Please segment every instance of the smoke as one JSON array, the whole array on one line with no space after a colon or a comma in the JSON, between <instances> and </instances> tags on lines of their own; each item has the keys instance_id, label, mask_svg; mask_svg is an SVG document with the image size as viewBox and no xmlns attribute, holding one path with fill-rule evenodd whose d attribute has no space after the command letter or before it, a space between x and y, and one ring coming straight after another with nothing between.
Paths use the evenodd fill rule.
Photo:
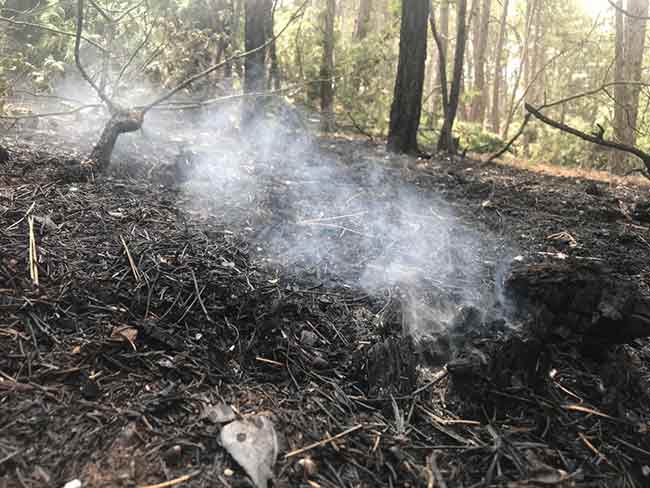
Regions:
<instances>
[{"instance_id":1,"label":"smoke","mask_svg":"<svg viewBox=\"0 0 650 488\"><path fill-rule=\"evenodd\" d=\"M198 123L195 134L209 134L208 138L195 135L194 147L199 149L189 182L184 183L179 204L195 214L203 209L221 217L223 224L246 228L262 263L301 287L324 286L362 289L374 296L382 296L387 289L401 301L403 328L414 337L441 334L454 320L461 306L475 306L486 318L493 309L502 290L493 284L495 272L502 273L504 265L497 253L495 239L483 230L474 229L459 218L453 208L425 185L404 182L398 158L387 155L382 148L353 141L314 141L273 118L257 121L238 138L214 137L223 127L230 127L235 107L207 111Z\"/></svg>"},{"instance_id":2,"label":"smoke","mask_svg":"<svg viewBox=\"0 0 650 488\"><path fill-rule=\"evenodd\" d=\"M190 161L178 197L178 206L194 218L205 219L229 231L246 233L261 264L303 287L319 286L357 288L379 298L388 295L400 299L403 329L415 337L441 334L453 323L461 305L475 307L486 317L503 299L500 285L507 265L497 248L494 236L465 222L451 204L425 182L405 182L403 159L386 154L383 148L357 141L316 140L300 126L310 124L310 113L300 113L280 99L270 101L274 113L237 132L241 103L229 102L187 112L153 111L147 114L143 130L120 136L114 155L115 165L126 158L136 159L141 164L157 164L173 168L174 161L187 156ZM108 115L100 110L47 129L61 140L75 141L86 149L96 141ZM78 77L71 77L58 84L57 95L96 104L96 97ZM147 103L156 94L153 87L141 85L124 92L123 106Z\"/></svg>"}]
</instances>

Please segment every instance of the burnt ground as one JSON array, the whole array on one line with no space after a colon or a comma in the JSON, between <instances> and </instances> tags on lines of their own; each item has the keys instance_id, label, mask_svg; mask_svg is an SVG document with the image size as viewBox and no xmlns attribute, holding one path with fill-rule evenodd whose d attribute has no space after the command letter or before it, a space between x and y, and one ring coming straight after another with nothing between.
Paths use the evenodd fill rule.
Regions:
<instances>
[{"instance_id":1,"label":"burnt ground","mask_svg":"<svg viewBox=\"0 0 650 488\"><path fill-rule=\"evenodd\" d=\"M174 181L173 150L149 151L135 138L117 154L109 174L90 181L71 172L80 154L41 136L7 141L13 157L0 171L0 487L60 486L77 478L87 487L146 486L249 486L246 475L218 442L223 423L211 413L224 402L242 416L269 415L280 439L273 486L647 486L650 481L650 346L641 339L597 357L586 356L570 343L547 344L553 374L535 388L515 382L504 389L494 384L487 398L462 397L443 368L454 347L433 358L414 354L419 376L381 383L374 376L383 366L374 346L404 335L442 337L458 306L468 306L503 317L511 333L519 327L500 306L502 280L512 260L536 262L566 259L600 261L645 286L650 282L650 226L633 208L647 197L647 189L556 177L473 161L423 160L387 156L379 144L334 138L302 143L295 137L247 141L225 138L203 156L194 154L188 182ZM30 220L32 225L39 284L30 275Z\"/></svg>"}]
</instances>

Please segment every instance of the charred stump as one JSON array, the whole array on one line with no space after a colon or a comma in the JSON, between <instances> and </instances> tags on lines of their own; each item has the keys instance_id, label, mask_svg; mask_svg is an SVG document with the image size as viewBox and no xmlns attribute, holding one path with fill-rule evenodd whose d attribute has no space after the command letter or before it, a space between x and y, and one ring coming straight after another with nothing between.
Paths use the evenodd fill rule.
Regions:
<instances>
[{"instance_id":1,"label":"charred stump","mask_svg":"<svg viewBox=\"0 0 650 488\"><path fill-rule=\"evenodd\" d=\"M102 172L106 170L110 164L111 156L118 138L122 134L139 130L142 126L144 115L142 111L126 111L122 110L114 113L106 124L99 140L91 152L90 159L93 164L98 171Z\"/></svg>"},{"instance_id":2,"label":"charred stump","mask_svg":"<svg viewBox=\"0 0 650 488\"><path fill-rule=\"evenodd\" d=\"M550 341L562 341L577 339L590 346L604 346L627 343L639 338L650 336L650 295L631 277L616 273L599 262L589 261L567 260L567 261L517 265L510 272L505 284L508 299L521 318L526 319L534 335Z\"/></svg>"},{"instance_id":3,"label":"charred stump","mask_svg":"<svg viewBox=\"0 0 650 488\"><path fill-rule=\"evenodd\" d=\"M381 396L390 394L399 395L409 395L416 386L417 374L416 370L417 360L413 339L406 337L390 337L373 345L369 349L362 352L365 357L365 378L368 388L368 393L372 396Z\"/></svg>"},{"instance_id":4,"label":"charred stump","mask_svg":"<svg viewBox=\"0 0 650 488\"><path fill-rule=\"evenodd\" d=\"M3 164L9 161L9 153L7 149L5 149L1 144L0 146L0 164Z\"/></svg>"}]
</instances>

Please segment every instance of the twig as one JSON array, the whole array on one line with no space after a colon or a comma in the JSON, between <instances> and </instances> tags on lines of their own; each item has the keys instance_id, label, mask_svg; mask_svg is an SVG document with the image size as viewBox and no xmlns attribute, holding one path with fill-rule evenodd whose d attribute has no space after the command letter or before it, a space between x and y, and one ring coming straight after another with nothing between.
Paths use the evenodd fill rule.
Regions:
<instances>
[{"instance_id":1,"label":"twig","mask_svg":"<svg viewBox=\"0 0 650 488\"><path fill-rule=\"evenodd\" d=\"M310 219L297 222L298 225L301 225L317 223L342 219L354 217L359 217L364 215L368 213L368 211L363 211L356 213L338 216L322 218L318 219Z\"/></svg>"},{"instance_id":2,"label":"twig","mask_svg":"<svg viewBox=\"0 0 650 488\"><path fill-rule=\"evenodd\" d=\"M193 269L190 269L192 276L196 294L197 298L204 313L208 322L213 323L215 323L214 322L209 315L206 308L201 296L201 292L199 289L197 280Z\"/></svg>"},{"instance_id":3,"label":"twig","mask_svg":"<svg viewBox=\"0 0 650 488\"><path fill-rule=\"evenodd\" d=\"M120 235L120 239L125 250L130 266L136 282L140 282L141 280L140 274L138 270L132 257L128 247L123 237L121 236Z\"/></svg>"},{"instance_id":4,"label":"twig","mask_svg":"<svg viewBox=\"0 0 650 488\"><path fill-rule=\"evenodd\" d=\"M35 28L56 34L62 35L70 37L76 37L76 34L73 32L69 32L33 23L22 21L18 21L8 18L4 17L0 17L0 21L15 25ZM103 52L107 52L107 49L91 39L81 35L81 38L90 44L97 48Z\"/></svg>"},{"instance_id":5,"label":"twig","mask_svg":"<svg viewBox=\"0 0 650 488\"><path fill-rule=\"evenodd\" d=\"M436 458L436 453L432 453L429 459L430 468L433 474L437 484L441 488L447 488L447 485L437 465Z\"/></svg>"},{"instance_id":6,"label":"twig","mask_svg":"<svg viewBox=\"0 0 650 488\"><path fill-rule=\"evenodd\" d=\"M197 470L189 474L181 476L177 478L164 482L158 484L148 485L140 485L136 488L167 488L175 486L190 480L200 474L200 471Z\"/></svg>"},{"instance_id":7,"label":"twig","mask_svg":"<svg viewBox=\"0 0 650 488\"><path fill-rule=\"evenodd\" d=\"M328 437L320 441L316 442L304 447L290 452L285 455L285 459L291 458L320 446L322 446L348 435L362 428L364 426L360 424L353 427L333 436Z\"/></svg>"},{"instance_id":8,"label":"twig","mask_svg":"<svg viewBox=\"0 0 650 488\"><path fill-rule=\"evenodd\" d=\"M248 56L264 49L276 41L297 18L302 15L304 9L310 0L305 0L298 8L279 32L257 48L234 55L222 61L187 79L168 92L142 108L143 115L156 106L169 99L174 95L198 80L204 77L231 62ZM84 0L77 0L82 3Z\"/></svg>"},{"instance_id":9,"label":"twig","mask_svg":"<svg viewBox=\"0 0 650 488\"><path fill-rule=\"evenodd\" d=\"M501 150L491 156L485 163L489 163L500 157L508 151L509 151L512 146L517 139L522 135L524 131L526 126L530 120L532 114L528 113L525 116L523 121L519 129L515 135L511 138Z\"/></svg>"},{"instance_id":10,"label":"twig","mask_svg":"<svg viewBox=\"0 0 650 488\"><path fill-rule=\"evenodd\" d=\"M0 120L17 120L32 119L50 117L71 115L90 108L98 108L103 106L100 104L89 104L68 111L54 112L41 113L37 114L21 115L12 116L8 115L0 115Z\"/></svg>"},{"instance_id":11,"label":"twig","mask_svg":"<svg viewBox=\"0 0 650 488\"><path fill-rule=\"evenodd\" d=\"M36 240L34 230L34 217L30 215L28 219L29 229L29 261L30 277L34 286L39 286L39 281L37 261L38 261L37 255L37 251Z\"/></svg>"}]
</instances>

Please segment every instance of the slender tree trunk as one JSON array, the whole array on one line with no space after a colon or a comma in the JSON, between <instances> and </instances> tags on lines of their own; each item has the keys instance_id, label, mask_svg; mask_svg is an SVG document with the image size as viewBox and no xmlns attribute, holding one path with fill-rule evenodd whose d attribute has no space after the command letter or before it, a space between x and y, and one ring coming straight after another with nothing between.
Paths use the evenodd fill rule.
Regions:
<instances>
[{"instance_id":1,"label":"slender tree trunk","mask_svg":"<svg viewBox=\"0 0 650 488\"><path fill-rule=\"evenodd\" d=\"M357 41L362 41L367 37L369 29L371 18L372 4L372 0L360 0L359 5L358 13L356 18L354 34L354 39Z\"/></svg>"},{"instance_id":2,"label":"slender tree trunk","mask_svg":"<svg viewBox=\"0 0 650 488\"><path fill-rule=\"evenodd\" d=\"M354 41L359 42L363 42L367 36L369 31L372 15L371 17L372 0L360 0L359 6L355 22L353 37ZM354 76L352 82L354 92L358 94L360 92L362 85L362 74L364 70L363 60L357 58L354 63Z\"/></svg>"},{"instance_id":3,"label":"slender tree trunk","mask_svg":"<svg viewBox=\"0 0 650 488\"><path fill-rule=\"evenodd\" d=\"M435 84L442 90L448 90L448 87L442 83L440 65L442 63L446 72L447 68L446 63L441 60L444 58L444 60L448 59L449 29L450 7L450 0L442 0L440 4L440 16L439 39L441 44L437 58L438 68ZM438 96L432 96L431 111L435 118L437 114L437 106ZM444 117L444 106L443 108L443 119Z\"/></svg>"},{"instance_id":4,"label":"slender tree trunk","mask_svg":"<svg viewBox=\"0 0 650 488\"><path fill-rule=\"evenodd\" d=\"M429 10L430 0L402 0L402 10L398 67L393 100L391 108L387 149L392 152L411 153L418 153L417 137L420 120L427 47L427 23L429 16Z\"/></svg>"},{"instance_id":5,"label":"slender tree trunk","mask_svg":"<svg viewBox=\"0 0 650 488\"><path fill-rule=\"evenodd\" d=\"M501 14L499 30L495 52L495 64L493 86L491 122L492 133L498 134L500 131L500 94L502 87L503 52L507 26L507 19L509 0L503 0L503 5Z\"/></svg>"},{"instance_id":6,"label":"slender tree trunk","mask_svg":"<svg viewBox=\"0 0 650 488\"><path fill-rule=\"evenodd\" d=\"M267 87L269 90L274 89L278 91L281 87L280 70L276 47L276 42L272 42L269 47L269 53L270 63L269 74L267 83ZM266 33L267 39L272 38L274 34L275 5L266 23Z\"/></svg>"},{"instance_id":7,"label":"slender tree trunk","mask_svg":"<svg viewBox=\"0 0 650 488\"><path fill-rule=\"evenodd\" d=\"M485 73L486 55L488 42L490 14L491 8L491 0L483 0L481 7L480 18L475 29L477 33L474 46L475 58L474 91L476 92L472 104L471 121L483 125L485 118L485 114L487 102L487 95Z\"/></svg>"},{"instance_id":8,"label":"slender tree trunk","mask_svg":"<svg viewBox=\"0 0 650 488\"><path fill-rule=\"evenodd\" d=\"M626 76L625 74L626 81L635 82L641 82L642 64L645 44L646 28L649 5L649 0L628 0L628 8L630 15L626 19L626 26L625 59L627 63ZM636 142L636 135L639 107L639 98L641 87L638 85L628 85L628 126L627 143L634 146Z\"/></svg>"},{"instance_id":9,"label":"slender tree trunk","mask_svg":"<svg viewBox=\"0 0 650 488\"><path fill-rule=\"evenodd\" d=\"M334 84L333 80L334 72L334 27L336 11L336 0L325 0L325 4L321 14L323 30L323 53L320 74L321 81L320 85L321 93L321 129L326 132L332 132L335 128L334 105Z\"/></svg>"},{"instance_id":10,"label":"slender tree trunk","mask_svg":"<svg viewBox=\"0 0 650 488\"><path fill-rule=\"evenodd\" d=\"M623 14L620 10L616 10L616 23L615 58L614 80L618 82L637 82L641 80L643 53L645 44L646 22L645 18L648 14L649 4L648 0L629 0L625 6L627 11L630 15ZM615 98L614 131L617 139L624 144L634 146L636 142L636 134L638 118L640 86L619 84L614 87ZM611 155L611 170L616 173L625 172L628 168L628 159L625 154L617 151ZM623 0L617 0L617 6L623 8Z\"/></svg>"},{"instance_id":11,"label":"slender tree trunk","mask_svg":"<svg viewBox=\"0 0 650 488\"><path fill-rule=\"evenodd\" d=\"M268 19L271 15L271 0L245 0L245 50L250 51L260 47L266 43ZM244 93L259 93L265 90L266 82L266 69L267 49L260 49L245 58ZM251 99L245 99L243 106L242 125L246 125L253 121L262 112L262 97L251 97Z\"/></svg>"},{"instance_id":12,"label":"slender tree trunk","mask_svg":"<svg viewBox=\"0 0 650 488\"><path fill-rule=\"evenodd\" d=\"M452 82L449 93L449 103L445 115L445 117L438 143L438 150L455 153L457 149L456 145L453 141L453 127L458 108L460 95L460 87L464 61L467 25L467 0L458 0L456 42L454 58L454 66Z\"/></svg>"},{"instance_id":13,"label":"slender tree trunk","mask_svg":"<svg viewBox=\"0 0 650 488\"><path fill-rule=\"evenodd\" d=\"M529 76L530 65L529 60L529 47L533 20L537 6L537 0L527 0L525 28L524 38L519 68L512 88L512 92L506 120L502 133L502 138L507 139L510 126L514 117L515 107L515 102L522 75L525 71L525 78Z\"/></svg>"},{"instance_id":14,"label":"slender tree trunk","mask_svg":"<svg viewBox=\"0 0 650 488\"><path fill-rule=\"evenodd\" d=\"M527 50L528 58L526 61L526 65L524 86L527 91L526 102L536 105L540 97L542 84L538 76L539 66L544 64L542 43L545 31L545 27L543 14L544 8L544 3L540 2L535 12L531 12L535 19L532 24L533 34L532 49ZM524 132L522 139L524 154L526 158L530 158L530 145L533 138L534 130L533 126L528 126ZM522 115L525 116L526 110L522 107ZM542 79L544 74L539 74Z\"/></svg>"}]
</instances>

